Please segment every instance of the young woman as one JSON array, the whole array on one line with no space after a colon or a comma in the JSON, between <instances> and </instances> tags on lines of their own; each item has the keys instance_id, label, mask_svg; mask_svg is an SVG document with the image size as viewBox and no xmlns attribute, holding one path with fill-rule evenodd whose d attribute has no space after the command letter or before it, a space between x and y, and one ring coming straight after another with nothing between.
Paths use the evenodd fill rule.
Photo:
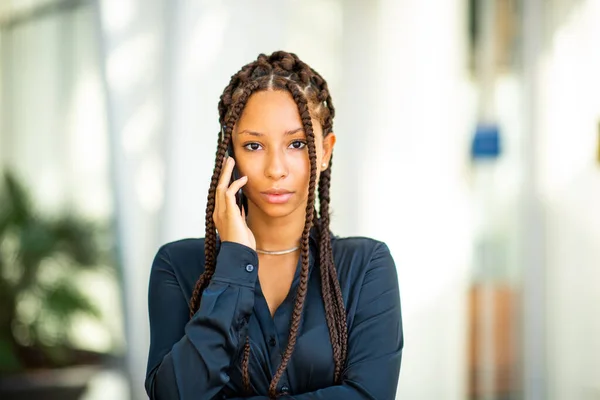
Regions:
<instances>
[{"instance_id":1,"label":"young woman","mask_svg":"<svg viewBox=\"0 0 600 400\"><path fill-rule=\"evenodd\" d=\"M208 196L205 238L183 240L164 245L158 252L152 266L149 288L149 313L151 340L145 386L150 399L259 399L282 398L302 400L317 399L394 399L397 387L403 346L403 335L397 273L392 256L384 243L365 237L339 238L329 231L329 195L332 154L336 140L333 130L334 109L327 84L323 78L294 54L279 51L267 56L262 54L234 75L222 95L218 106L222 130L219 134L215 165ZM314 206L318 188L319 210Z\"/></svg>"}]
</instances>

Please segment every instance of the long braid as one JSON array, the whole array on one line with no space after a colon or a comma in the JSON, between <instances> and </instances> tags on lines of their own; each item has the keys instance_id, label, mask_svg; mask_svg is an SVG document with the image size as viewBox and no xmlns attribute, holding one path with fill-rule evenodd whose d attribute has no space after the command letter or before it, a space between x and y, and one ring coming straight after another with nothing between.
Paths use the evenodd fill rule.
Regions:
<instances>
[{"instance_id":1,"label":"long braid","mask_svg":"<svg viewBox=\"0 0 600 400\"><path fill-rule=\"evenodd\" d=\"M333 261L333 257L329 227L330 216L329 211L329 199L330 173L331 161L329 167L321 173L319 185L320 217L321 221L320 240L320 261L322 266L321 271L321 276L322 285L327 288L324 292L330 292L331 299L324 298L327 313L332 315L328 318L334 326L335 336L330 334L334 356L335 366L334 373L334 379L338 384L341 379L341 374L346 357L346 348L347 334L345 310L341 296L341 290L336 290L336 286L339 289L339 284ZM332 304L327 304L328 299Z\"/></svg>"},{"instance_id":2,"label":"long braid","mask_svg":"<svg viewBox=\"0 0 600 400\"><path fill-rule=\"evenodd\" d=\"M346 313L342 294L333 259L329 226L330 219L329 210L329 195L332 159L331 155L328 168L321 173L319 185L320 219L320 260L324 300L327 308L326 292L333 291L335 316L327 318L328 324L335 325L335 329L330 331L335 364L334 379L339 384L342 378L341 374L347 357L347 324ZM323 122L323 133L325 137L333 131L333 119L335 115L335 108L326 81L315 71L311 68L313 84L320 89L317 98L329 111ZM336 320L330 324L330 320ZM339 357L335 356L339 353Z\"/></svg>"},{"instance_id":3,"label":"long braid","mask_svg":"<svg viewBox=\"0 0 600 400\"><path fill-rule=\"evenodd\" d=\"M242 361L242 381L244 389L247 395L251 395L250 379L249 372L249 366L250 350L251 350L250 346L249 337L246 337Z\"/></svg>"},{"instance_id":4,"label":"long braid","mask_svg":"<svg viewBox=\"0 0 600 400\"><path fill-rule=\"evenodd\" d=\"M234 106L233 106L226 124L223 137L219 142L216 156L216 160L208 196L207 201L205 220L206 227L205 234L205 270L196 283L190 302L190 319L198 309L200 304L200 295L207 286L215 271L216 257L216 230L214 225L213 216L215 205L215 195L219 177L221 173L224 159L231 137L234 125L239 118L245 104L252 93L258 86L258 82L252 82L246 88Z\"/></svg>"},{"instance_id":5,"label":"long braid","mask_svg":"<svg viewBox=\"0 0 600 400\"><path fill-rule=\"evenodd\" d=\"M347 335L346 314L338 278L333 260L333 256L329 226L330 217L329 210L329 194L331 170L331 161L330 159L329 167L321 173L319 185L320 217L321 222L320 239L320 261L322 266L322 285L327 286L332 293L333 301L332 307L334 312L333 320L337 336L331 338L334 353L335 366L334 380L339 383L341 380L341 373L343 369L347 354ZM338 353L339 357L335 356Z\"/></svg>"},{"instance_id":6,"label":"long braid","mask_svg":"<svg viewBox=\"0 0 600 400\"><path fill-rule=\"evenodd\" d=\"M327 309L327 300L325 293L333 290L335 318L328 316L328 325L335 325L335 329L329 328L331 338L335 364L334 379L337 383L341 382L341 375L347 356L347 318L341 289L334 264L329 225L330 220L329 207L330 196L329 198L332 161L331 155L328 168L321 173L319 184L320 220L319 228L320 236L320 260L324 301ZM313 74L312 81L320 90L317 96L318 101L324 104L329 111L323 122L323 133L325 137L333 131L333 119L335 115L335 108L329 91L327 82L315 71L311 68ZM339 353L339 357L335 356Z\"/></svg>"},{"instance_id":7,"label":"long braid","mask_svg":"<svg viewBox=\"0 0 600 400\"><path fill-rule=\"evenodd\" d=\"M220 144L216 153L216 162L212 177L208 196L207 200L205 220L205 241L204 245L205 263L204 271L201 275L196 283L189 303L190 315L191 319L199 308L200 304L200 295L207 286L214 273L215 262L216 258L216 230L212 216L215 204L215 189L218 182L218 177L221 171L222 162L224 154L221 150Z\"/></svg>"},{"instance_id":8,"label":"long braid","mask_svg":"<svg viewBox=\"0 0 600 400\"><path fill-rule=\"evenodd\" d=\"M319 190L320 218L317 217L315 204L316 168L316 148L311 116L311 109L322 125L324 137L331 132L335 111L326 81L315 71L299 59L295 54L279 51L267 56L261 53L255 61L244 66L233 76L221 96L218 107L220 124L224 129L218 140L215 167L210 185L206 210L205 261L205 270L196 283L190 302L190 318L199 309L202 292L208 285L214 273L216 261L216 231L213 220L216 187L222 170L223 161L235 125L239 119L246 103L253 92L263 90L285 90L290 92L298 107L307 138L307 146L311 169L305 224L301 240L301 265L300 282L296 294L287 347L269 386L269 398L277 398L277 386L292 356L301 322L308 284L309 256L309 238L311 226L316 226L319 237L319 256L322 292L335 363L334 381L340 384L347 354L347 328L346 315L340 286L334 264L329 227L329 204L330 168L320 173ZM250 346L249 338L246 337L241 359L242 381L245 390L250 396L251 388L249 372Z\"/></svg>"},{"instance_id":9,"label":"long braid","mask_svg":"<svg viewBox=\"0 0 600 400\"><path fill-rule=\"evenodd\" d=\"M329 265L333 265L332 254L330 250L331 240L329 232L329 167L325 171L321 172L319 184L319 197L320 207L319 230L319 257L321 268L321 281L322 293L328 328L329 330L334 358L334 381L338 382L340 377L342 356L340 341L338 304L333 297L331 285L331 274L329 269Z\"/></svg>"}]
</instances>

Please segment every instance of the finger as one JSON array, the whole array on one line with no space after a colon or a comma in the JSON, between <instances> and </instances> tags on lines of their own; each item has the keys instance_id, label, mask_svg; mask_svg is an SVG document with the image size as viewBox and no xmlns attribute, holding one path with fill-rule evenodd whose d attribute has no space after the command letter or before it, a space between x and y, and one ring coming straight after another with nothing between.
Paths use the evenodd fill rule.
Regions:
<instances>
[{"instance_id":1,"label":"finger","mask_svg":"<svg viewBox=\"0 0 600 400\"><path fill-rule=\"evenodd\" d=\"M233 167L235 162L232 157L229 157L224 160L222 169L216 189L215 196L215 210L221 212L226 210L226 203L225 194L228 188L232 173Z\"/></svg>"},{"instance_id":2,"label":"finger","mask_svg":"<svg viewBox=\"0 0 600 400\"><path fill-rule=\"evenodd\" d=\"M235 164L235 160L231 157L227 157L223 162L223 166L219 180L217 185L217 189L219 189L224 192L229 186L232 174L233 169Z\"/></svg>"},{"instance_id":3,"label":"finger","mask_svg":"<svg viewBox=\"0 0 600 400\"><path fill-rule=\"evenodd\" d=\"M242 177L234 181L229 186L226 192L227 195L229 196L233 195L246 184L248 179L247 176L242 176Z\"/></svg>"},{"instance_id":4,"label":"finger","mask_svg":"<svg viewBox=\"0 0 600 400\"><path fill-rule=\"evenodd\" d=\"M235 181L231 184L227 190L225 195L227 207L231 207L236 206L236 199L235 194L246 184L248 179L247 176L243 176L243 177Z\"/></svg>"}]
</instances>

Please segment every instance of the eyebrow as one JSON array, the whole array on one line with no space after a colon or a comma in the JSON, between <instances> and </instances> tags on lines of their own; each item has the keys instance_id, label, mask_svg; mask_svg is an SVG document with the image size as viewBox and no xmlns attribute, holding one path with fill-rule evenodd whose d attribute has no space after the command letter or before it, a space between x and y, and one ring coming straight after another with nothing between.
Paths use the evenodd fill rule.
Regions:
<instances>
[{"instance_id":1,"label":"eyebrow","mask_svg":"<svg viewBox=\"0 0 600 400\"><path fill-rule=\"evenodd\" d=\"M238 135L245 134L243 133L248 134L252 136L256 136L258 137L265 136L265 134L258 132L247 130L243 130L238 133ZM286 131L285 130L284 135L292 135L299 132L304 130L302 127L291 130Z\"/></svg>"}]
</instances>

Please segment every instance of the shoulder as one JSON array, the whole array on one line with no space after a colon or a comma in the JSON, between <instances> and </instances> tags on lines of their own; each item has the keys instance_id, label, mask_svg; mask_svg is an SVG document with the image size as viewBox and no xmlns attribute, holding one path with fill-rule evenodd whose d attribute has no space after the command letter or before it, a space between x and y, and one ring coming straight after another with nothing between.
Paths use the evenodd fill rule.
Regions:
<instances>
[{"instance_id":1,"label":"shoulder","mask_svg":"<svg viewBox=\"0 0 600 400\"><path fill-rule=\"evenodd\" d=\"M345 304L351 326L356 312L360 309L361 302L375 307L379 307L388 300L381 296L386 293L393 294L392 302L398 301L399 285L396 265L389 249L385 242L368 237L354 236L356 237L332 237L332 247L335 266L343 295L345 300Z\"/></svg>"},{"instance_id":2,"label":"shoulder","mask_svg":"<svg viewBox=\"0 0 600 400\"><path fill-rule=\"evenodd\" d=\"M370 237L358 236L342 237L332 236L332 249L336 268L341 279L346 279L355 280L360 277L364 277L364 275L375 269L382 269L387 270L387 274L396 274L396 267L393 258L386 243Z\"/></svg>"},{"instance_id":3,"label":"shoulder","mask_svg":"<svg viewBox=\"0 0 600 400\"><path fill-rule=\"evenodd\" d=\"M390 254L389 248L385 242L370 237L360 236L352 236L346 237L332 236L332 249L335 257L345 258L351 256L359 259L366 263L374 257Z\"/></svg>"},{"instance_id":4,"label":"shoulder","mask_svg":"<svg viewBox=\"0 0 600 400\"><path fill-rule=\"evenodd\" d=\"M158 251L156 257L163 259L172 265L181 263L182 262L187 263L191 261L204 262L204 238L188 238L166 243L161 246Z\"/></svg>"},{"instance_id":5,"label":"shoulder","mask_svg":"<svg viewBox=\"0 0 600 400\"><path fill-rule=\"evenodd\" d=\"M162 277L170 281L174 278L188 298L197 280L204 270L204 238L188 238L166 243L158 249L152 264L152 274Z\"/></svg>"}]
</instances>

